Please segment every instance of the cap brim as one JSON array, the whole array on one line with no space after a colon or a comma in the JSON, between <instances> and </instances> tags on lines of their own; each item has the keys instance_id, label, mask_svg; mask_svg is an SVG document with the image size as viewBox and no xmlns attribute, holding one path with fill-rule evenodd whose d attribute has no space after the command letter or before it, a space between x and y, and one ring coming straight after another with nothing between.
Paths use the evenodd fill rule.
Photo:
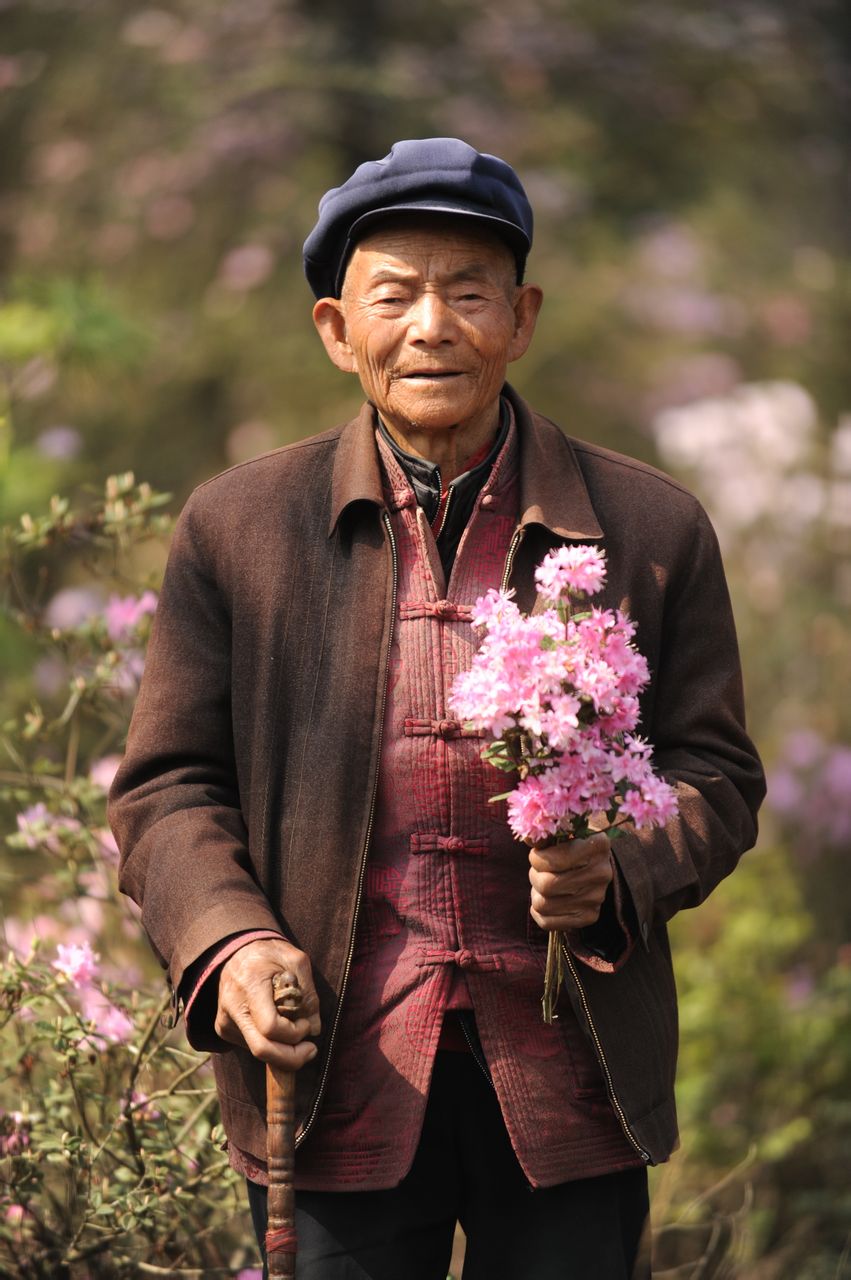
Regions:
<instances>
[{"instance_id":1,"label":"cap brim","mask_svg":"<svg viewBox=\"0 0 851 1280\"><path fill-rule=\"evenodd\" d=\"M492 228L495 233L508 244L520 261L524 261L531 247L529 239L523 229L513 222L490 213L458 204L428 200L417 202L405 202L370 210L359 217L349 229L335 284L337 297L340 291L349 257L355 246L370 226L399 214L409 213L414 214L429 213L444 214L472 219Z\"/></svg>"}]
</instances>

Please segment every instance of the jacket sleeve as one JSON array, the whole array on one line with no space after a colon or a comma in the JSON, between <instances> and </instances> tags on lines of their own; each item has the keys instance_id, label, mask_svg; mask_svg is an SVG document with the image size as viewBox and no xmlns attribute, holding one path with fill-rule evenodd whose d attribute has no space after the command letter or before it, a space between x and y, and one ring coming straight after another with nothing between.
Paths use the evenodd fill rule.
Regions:
<instances>
[{"instance_id":1,"label":"jacket sleeve","mask_svg":"<svg viewBox=\"0 0 851 1280\"><path fill-rule=\"evenodd\" d=\"M218 1005L219 983L222 969L227 960L239 950L254 941L282 938L281 934L266 930L247 930L215 943L185 969L178 993L184 1004L184 1018L187 1040L193 1048L207 1052L227 1052L232 1046L220 1038L214 1029Z\"/></svg>"},{"instance_id":2,"label":"jacket sleeve","mask_svg":"<svg viewBox=\"0 0 851 1280\"><path fill-rule=\"evenodd\" d=\"M143 926L176 991L186 968L213 944L239 931L261 929L281 933L280 923L253 874L236 773L231 712L231 621L219 566L222 556L214 554L215 532L195 493L183 511L175 531L125 755L110 792L109 819L120 850L119 887L140 905Z\"/></svg>"},{"instance_id":3,"label":"jacket sleeve","mask_svg":"<svg viewBox=\"0 0 851 1280\"><path fill-rule=\"evenodd\" d=\"M746 732L740 661L730 601L717 540L706 514L696 503L692 538L685 541L677 572L667 588L649 721L641 727L654 744L654 767L678 788L679 814L662 830L629 830L613 842L613 853L634 906L639 939L647 946L654 926L666 923L678 910L698 905L735 866L741 854L754 844L757 832L756 815L766 789L760 759ZM641 625L635 642L641 647Z\"/></svg>"}]
</instances>

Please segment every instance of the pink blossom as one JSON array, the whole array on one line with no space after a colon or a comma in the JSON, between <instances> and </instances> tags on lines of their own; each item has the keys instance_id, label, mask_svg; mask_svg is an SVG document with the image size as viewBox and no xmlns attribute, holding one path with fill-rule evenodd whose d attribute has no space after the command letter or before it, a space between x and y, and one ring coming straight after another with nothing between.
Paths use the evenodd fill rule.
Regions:
<instances>
[{"instance_id":1,"label":"pink blossom","mask_svg":"<svg viewBox=\"0 0 851 1280\"><path fill-rule=\"evenodd\" d=\"M62 928L53 917L43 914L24 922L15 917L7 916L2 924L7 946L22 960L29 959L38 943L50 941L63 934Z\"/></svg>"},{"instance_id":2,"label":"pink blossom","mask_svg":"<svg viewBox=\"0 0 851 1280\"><path fill-rule=\"evenodd\" d=\"M775 814L790 827L798 854L807 860L828 849L843 850L851 840L851 748L831 741L807 729L798 729L788 735L782 744L779 761L769 773L768 802Z\"/></svg>"},{"instance_id":3,"label":"pink blossom","mask_svg":"<svg viewBox=\"0 0 851 1280\"><path fill-rule=\"evenodd\" d=\"M827 793L837 802L844 800L847 804L847 799L851 791L851 748L841 746L831 749L824 763L823 774L824 783Z\"/></svg>"},{"instance_id":4,"label":"pink blossom","mask_svg":"<svg viewBox=\"0 0 851 1280\"><path fill-rule=\"evenodd\" d=\"M83 439L80 432L76 428L66 425L56 425L42 430L36 438L36 447L42 456L60 461L71 461L78 455L83 444Z\"/></svg>"},{"instance_id":5,"label":"pink blossom","mask_svg":"<svg viewBox=\"0 0 851 1280\"><path fill-rule=\"evenodd\" d=\"M662 827L677 813L677 798L673 787L662 779L650 775L642 784L640 788L629 789L620 801L619 812L633 821L640 827Z\"/></svg>"},{"instance_id":6,"label":"pink blossom","mask_svg":"<svg viewBox=\"0 0 851 1280\"><path fill-rule=\"evenodd\" d=\"M129 1101L125 1097L121 1103L121 1111L130 1113L146 1121L153 1122L161 1118L162 1114L161 1110L151 1103L147 1095L143 1092L133 1090Z\"/></svg>"},{"instance_id":7,"label":"pink blossom","mask_svg":"<svg viewBox=\"0 0 851 1280\"><path fill-rule=\"evenodd\" d=\"M104 609L107 632L111 640L116 643L128 638L136 629L144 617L154 613L157 606L157 595L152 591L146 590L141 597L121 597L114 595L110 597Z\"/></svg>"},{"instance_id":8,"label":"pink blossom","mask_svg":"<svg viewBox=\"0 0 851 1280\"><path fill-rule=\"evenodd\" d=\"M35 849L41 846L55 854L61 853L62 849L61 837L73 835L81 830L81 825L78 820L51 812L42 801L17 814L18 831L26 848Z\"/></svg>"},{"instance_id":9,"label":"pink blossom","mask_svg":"<svg viewBox=\"0 0 851 1280\"><path fill-rule=\"evenodd\" d=\"M109 790L116 773L121 762L121 756L115 754L103 757L92 763L89 774L90 781L105 791Z\"/></svg>"},{"instance_id":10,"label":"pink blossom","mask_svg":"<svg viewBox=\"0 0 851 1280\"><path fill-rule=\"evenodd\" d=\"M650 744L636 735L628 734L624 736L623 749L614 755L611 764L612 775L616 783L625 781L635 786L641 786L652 773L652 767L650 762L651 750Z\"/></svg>"},{"instance_id":11,"label":"pink blossom","mask_svg":"<svg viewBox=\"0 0 851 1280\"><path fill-rule=\"evenodd\" d=\"M805 768L814 766L822 756L827 745L826 741L821 735L810 729L802 728L790 732L785 739L783 745L783 754L792 766L799 768Z\"/></svg>"},{"instance_id":12,"label":"pink blossom","mask_svg":"<svg viewBox=\"0 0 851 1280\"><path fill-rule=\"evenodd\" d=\"M66 981L78 989L89 985L96 975L99 958L92 950L87 940L81 944L57 945L57 957L50 966Z\"/></svg>"},{"instance_id":13,"label":"pink blossom","mask_svg":"<svg viewBox=\"0 0 851 1280\"><path fill-rule=\"evenodd\" d=\"M633 735L639 720L639 695L649 680L648 663L634 645L635 625L623 612L593 607L576 620L553 607L527 618L508 595L493 590L476 602L474 621L485 633L468 671L456 677L449 704L461 718L505 745L507 754L525 765L522 779L507 798L508 823L517 837L529 843L582 829L592 813L603 811L615 822L618 811L638 825L662 825L677 812L675 789L653 773L649 744ZM601 589L605 576L605 554L593 546L570 546L551 551L535 574L542 595L555 603L572 594L590 594Z\"/></svg>"},{"instance_id":14,"label":"pink blossom","mask_svg":"<svg viewBox=\"0 0 851 1280\"><path fill-rule=\"evenodd\" d=\"M575 740L579 727L578 714L581 708L580 699L570 694L566 694L552 700L540 715L540 735L546 738L549 746L556 751L566 751Z\"/></svg>"},{"instance_id":15,"label":"pink blossom","mask_svg":"<svg viewBox=\"0 0 851 1280\"><path fill-rule=\"evenodd\" d=\"M815 990L815 981L812 972L808 966L800 965L787 975L785 995L788 1005L793 1008L805 1007L811 1000Z\"/></svg>"},{"instance_id":16,"label":"pink blossom","mask_svg":"<svg viewBox=\"0 0 851 1280\"><path fill-rule=\"evenodd\" d=\"M103 903L104 899L85 893L67 900L59 908L62 918L78 925L78 930L87 938L100 934L104 926L105 918ZM79 878L82 886L87 878L98 873L82 873Z\"/></svg>"},{"instance_id":17,"label":"pink blossom","mask_svg":"<svg viewBox=\"0 0 851 1280\"><path fill-rule=\"evenodd\" d=\"M792 769L782 767L769 771L767 799L770 806L777 814L786 817L793 817L804 810L806 806L806 790L803 780L795 774Z\"/></svg>"},{"instance_id":18,"label":"pink blossom","mask_svg":"<svg viewBox=\"0 0 851 1280\"><path fill-rule=\"evenodd\" d=\"M124 648L120 654L121 661L113 668L110 690L112 694L120 696L127 695L133 697L137 694L145 664L145 656L143 650L136 648Z\"/></svg>"},{"instance_id":19,"label":"pink blossom","mask_svg":"<svg viewBox=\"0 0 851 1280\"><path fill-rule=\"evenodd\" d=\"M44 622L46 626L63 630L71 630L86 624L99 614L102 607L102 595L93 587L67 587L56 593L48 603L44 613Z\"/></svg>"},{"instance_id":20,"label":"pink blossom","mask_svg":"<svg viewBox=\"0 0 851 1280\"><path fill-rule=\"evenodd\" d=\"M131 1037L134 1028L132 1020L102 992L94 987L86 987L80 991L80 1002L84 1018L94 1023L94 1030L89 1039L100 1049L111 1043L124 1043Z\"/></svg>"},{"instance_id":21,"label":"pink blossom","mask_svg":"<svg viewBox=\"0 0 851 1280\"><path fill-rule=\"evenodd\" d=\"M520 782L507 798L508 823L517 838L534 844L542 841L555 834L559 825L559 819L551 810L551 795L542 776L530 776Z\"/></svg>"},{"instance_id":22,"label":"pink blossom","mask_svg":"<svg viewBox=\"0 0 851 1280\"><path fill-rule=\"evenodd\" d=\"M92 832L97 841L105 861L112 866L117 866L119 859L119 852L116 840L112 832L109 828L95 828Z\"/></svg>"},{"instance_id":23,"label":"pink blossom","mask_svg":"<svg viewBox=\"0 0 851 1280\"><path fill-rule=\"evenodd\" d=\"M616 674L606 662L592 658L577 666L574 675L574 681L577 692L580 696L590 700L597 711L613 710L618 691L618 683Z\"/></svg>"},{"instance_id":24,"label":"pink blossom","mask_svg":"<svg viewBox=\"0 0 851 1280\"><path fill-rule=\"evenodd\" d=\"M0 1157L18 1155L30 1145L28 1126L29 1122L22 1112L18 1111L6 1112L0 1107Z\"/></svg>"},{"instance_id":25,"label":"pink blossom","mask_svg":"<svg viewBox=\"0 0 851 1280\"><path fill-rule=\"evenodd\" d=\"M267 245L256 243L240 246L232 250L225 256L220 265L219 279L224 288L236 292L244 292L258 287L268 279L274 269L276 260L273 250Z\"/></svg>"},{"instance_id":26,"label":"pink blossom","mask_svg":"<svg viewBox=\"0 0 851 1280\"><path fill-rule=\"evenodd\" d=\"M512 598L514 594L513 590L504 592L491 588L484 596L477 599L474 606L472 618L472 623L474 627L490 626L494 623L500 623L507 619L512 623L522 616Z\"/></svg>"},{"instance_id":27,"label":"pink blossom","mask_svg":"<svg viewBox=\"0 0 851 1280\"><path fill-rule=\"evenodd\" d=\"M545 598L554 601L571 592L592 595L601 590L606 578L605 553L594 547L585 544L576 546L562 546L551 551L536 569L535 578L539 590Z\"/></svg>"}]
</instances>

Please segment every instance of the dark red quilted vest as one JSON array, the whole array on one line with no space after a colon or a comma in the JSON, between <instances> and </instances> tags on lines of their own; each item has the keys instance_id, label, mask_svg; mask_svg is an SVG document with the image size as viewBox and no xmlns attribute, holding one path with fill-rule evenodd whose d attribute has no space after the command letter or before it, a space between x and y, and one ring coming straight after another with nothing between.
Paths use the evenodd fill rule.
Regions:
<instances>
[{"instance_id":1,"label":"dark red quilted vest","mask_svg":"<svg viewBox=\"0 0 851 1280\"><path fill-rule=\"evenodd\" d=\"M469 620L474 599L500 582L518 511L517 437L513 422L506 443L478 499L446 584L432 533L396 458L380 443L387 504L398 550L397 613L389 673L377 805L350 976L337 1043L320 1117L297 1157L297 1186L304 1189L379 1189L395 1185L409 1169L418 1139L444 1013L448 1007L471 1007L513 1147L530 1183L543 1186L618 1170L641 1162L624 1136L607 1099L598 1063L566 1000L553 1027L543 1024L540 1007L547 937L530 919L527 850L512 839L502 803L488 804L489 797L505 788L504 776L480 760L480 738L465 731L446 709L455 673L469 667L478 640Z\"/></svg>"}]
</instances>

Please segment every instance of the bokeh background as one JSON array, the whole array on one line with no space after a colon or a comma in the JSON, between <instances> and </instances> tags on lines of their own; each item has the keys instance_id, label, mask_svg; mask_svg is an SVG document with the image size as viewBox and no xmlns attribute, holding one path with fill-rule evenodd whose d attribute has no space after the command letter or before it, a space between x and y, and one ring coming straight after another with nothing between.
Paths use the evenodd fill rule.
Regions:
<instances>
[{"instance_id":1,"label":"bokeh background","mask_svg":"<svg viewBox=\"0 0 851 1280\"><path fill-rule=\"evenodd\" d=\"M155 8L113 0L3 0L0 10L0 500L10 531L60 493L79 503L110 474L131 471L181 504L193 486L228 465L344 421L360 403L357 384L329 366L313 331L299 253L321 193L401 137L455 135L509 160L521 174L537 214L529 276L545 285L546 300L533 349L512 372L516 387L569 432L658 464L690 485L707 505L722 541L740 630L752 731L766 758L771 782L759 846L705 906L674 923L683 1038L679 1093L684 1146L670 1166L654 1174L660 1275L832 1280L851 1274L851 484L851 377L849 373L848 107L851 40L844 7L822 0L743 0L734 6L682 0L411 0L403 6L384 0L178 0ZM57 539L47 564L24 571L24 611L12 532L4 548L8 611L0 625L2 747L7 773L33 705L62 708L74 668L62 635L104 613L109 594L91 559ZM0 856L7 945L25 958L35 934L62 941L61 895L44 868L53 850L16 816L41 795L19 770L0 797L4 831L19 834ZM103 721L77 727L70 778L119 750L130 698ZM162 539L135 551L121 590L155 585L166 547ZM147 984L159 981L132 927L107 946ZM0 1070L5 1115L22 1108L20 1057ZM77 821L90 800L52 790L48 805ZM21 1208L8 1219L22 1241L28 1222Z\"/></svg>"}]
</instances>

